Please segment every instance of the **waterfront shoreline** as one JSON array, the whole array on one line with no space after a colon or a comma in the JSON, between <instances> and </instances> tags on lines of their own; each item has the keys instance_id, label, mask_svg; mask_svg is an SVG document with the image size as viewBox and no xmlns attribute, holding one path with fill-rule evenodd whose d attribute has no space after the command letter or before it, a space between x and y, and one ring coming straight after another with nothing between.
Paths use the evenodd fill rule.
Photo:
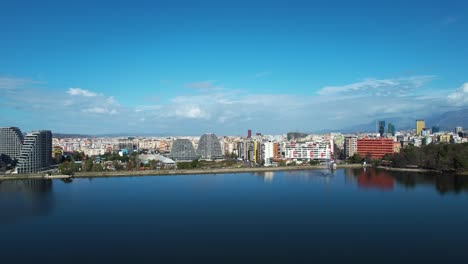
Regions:
<instances>
[{"instance_id":1,"label":"waterfront shoreline","mask_svg":"<svg viewBox=\"0 0 468 264\"><path fill-rule=\"evenodd\" d=\"M290 167L264 167L242 168L203 169L170 170L154 170L132 171L116 171L94 172L76 172L73 176L65 175L52 175L50 176L42 174L3 175L5 176L0 176L0 181L13 180L42 179L58 179L81 178L95 178L118 177L128 177L151 176L175 176L192 175L215 174L227 174L231 173L235 174L242 173L256 173L282 171L296 171L313 170L328 169L323 166L292 166ZM374 168L383 170L405 172L430 173L442 173L442 172L435 170L411 168L401 168L378 166ZM338 168L363 168L362 164L344 164L336 166ZM456 173L457 175L464 176L468 175L468 171L463 173Z\"/></svg>"},{"instance_id":2,"label":"waterfront shoreline","mask_svg":"<svg viewBox=\"0 0 468 264\"><path fill-rule=\"evenodd\" d=\"M391 171L409 172L413 172L430 173L428 172L437 173L441 173L441 171L433 170L429 169L411 168L405 168L389 167L381 166L377 166L374 168L381 169Z\"/></svg>"},{"instance_id":3,"label":"waterfront shoreline","mask_svg":"<svg viewBox=\"0 0 468 264\"><path fill-rule=\"evenodd\" d=\"M214 174L243 173L286 171L318 170L328 168L322 166L295 166L291 167L264 167L242 168L207 169L170 170L154 170L132 171L117 171L95 172L77 172L71 178L83 178L118 177L148 176L166 176L189 175ZM0 181L5 180L39 179L59 179L70 178L68 175L58 175L46 176L39 174L35 174L31 175L16 175L0 176ZM342 165L338 165L337 168L361 168L362 164L344 164Z\"/></svg>"}]
</instances>

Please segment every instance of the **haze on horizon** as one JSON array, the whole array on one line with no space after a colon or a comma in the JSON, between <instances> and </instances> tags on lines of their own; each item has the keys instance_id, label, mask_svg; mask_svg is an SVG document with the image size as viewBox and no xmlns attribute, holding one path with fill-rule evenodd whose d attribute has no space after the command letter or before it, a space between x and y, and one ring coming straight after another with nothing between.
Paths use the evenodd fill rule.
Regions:
<instances>
[{"instance_id":1,"label":"haze on horizon","mask_svg":"<svg viewBox=\"0 0 468 264\"><path fill-rule=\"evenodd\" d=\"M0 5L0 122L0 126L19 126L23 131L46 129L62 133L100 134L111 133L161 133L195 135L207 132L222 134L244 134L248 128L268 134L343 128L376 120L402 117L414 119L468 107L468 19L468 1L318 1L229 1L143 1L110 2L80 1L10 1Z\"/></svg>"}]
</instances>

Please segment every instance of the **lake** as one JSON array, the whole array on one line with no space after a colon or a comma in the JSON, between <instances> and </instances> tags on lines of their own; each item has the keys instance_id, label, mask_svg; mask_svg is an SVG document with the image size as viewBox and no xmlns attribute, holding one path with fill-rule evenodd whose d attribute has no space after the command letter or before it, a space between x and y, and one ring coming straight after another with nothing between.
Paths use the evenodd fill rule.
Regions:
<instances>
[{"instance_id":1,"label":"lake","mask_svg":"<svg viewBox=\"0 0 468 264\"><path fill-rule=\"evenodd\" d=\"M320 263L327 262L344 263L359 262L388 263L468 263L468 176L438 175L381 171L372 169L339 169L332 173L322 170L206 175L127 177L75 179L71 182L50 180L0 181L0 260L4 263L146 263Z\"/></svg>"}]
</instances>

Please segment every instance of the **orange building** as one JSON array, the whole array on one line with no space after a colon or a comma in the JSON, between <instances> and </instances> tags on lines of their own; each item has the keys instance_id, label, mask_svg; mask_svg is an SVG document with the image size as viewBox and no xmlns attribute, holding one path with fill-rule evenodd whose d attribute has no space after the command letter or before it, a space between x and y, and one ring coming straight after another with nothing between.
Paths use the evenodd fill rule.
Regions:
<instances>
[{"instance_id":1,"label":"orange building","mask_svg":"<svg viewBox=\"0 0 468 264\"><path fill-rule=\"evenodd\" d=\"M279 158L279 144L277 143L273 143L273 152L274 158Z\"/></svg>"},{"instance_id":2,"label":"orange building","mask_svg":"<svg viewBox=\"0 0 468 264\"><path fill-rule=\"evenodd\" d=\"M382 158L386 154L393 154L394 150L393 139L381 138L364 138L362 139L357 139L357 152L363 157L370 155L372 159L378 158Z\"/></svg>"}]
</instances>

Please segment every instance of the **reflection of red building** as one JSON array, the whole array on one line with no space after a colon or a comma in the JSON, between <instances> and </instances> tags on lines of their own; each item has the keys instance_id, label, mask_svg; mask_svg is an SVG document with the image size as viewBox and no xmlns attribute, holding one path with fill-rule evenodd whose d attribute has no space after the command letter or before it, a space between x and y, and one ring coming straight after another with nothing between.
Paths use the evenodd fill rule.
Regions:
<instances>
[{"instance_id":1,"label":"reflection of red building","mask_svg":"<svg viewBox=\"0 0 468 264\"><path fill-rule=\"evenodd\" d=\"M393 143L393 139L381 138L366 138L362 139L357 139L357 151L360 155L364 157L370 154L371 158L381 158L386 154L393 154L394 152Z\"/></svg>"},{"instance_id":2,"label":"reflection of red building","mask_svg":"<svg viewBox=\"0 0 468 264\"><path fill-rule=\"evenodd\" d=\"M367 188L371 189L372 188L383 190L393 190L394 186L394 181L393 177L387 175L383 172L377 172L374 170L368 170L370 171L365 171L360 174L357 178L357 183L359 187Z\"/></svg>"}]
</instances>

